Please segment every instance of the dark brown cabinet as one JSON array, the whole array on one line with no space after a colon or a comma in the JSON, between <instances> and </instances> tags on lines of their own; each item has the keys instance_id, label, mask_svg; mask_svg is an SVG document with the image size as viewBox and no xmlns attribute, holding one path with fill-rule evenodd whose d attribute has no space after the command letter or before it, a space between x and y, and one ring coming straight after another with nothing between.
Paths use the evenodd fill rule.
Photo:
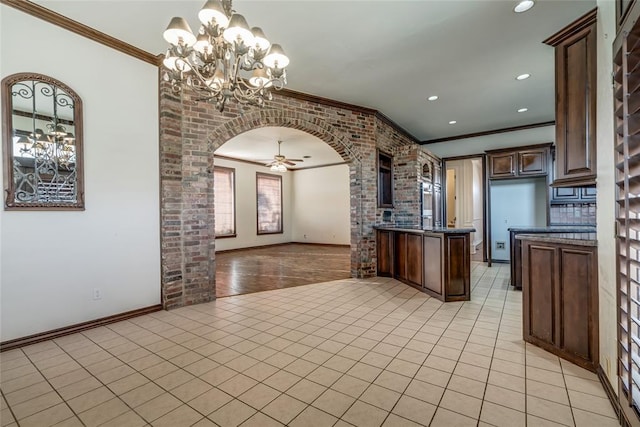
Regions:
<instances>
[{"instance_id":1,"label":"dark brown cabinet","mask_svg":"<svg viewBox=\"0 0 640 427\"><path fill-rule=\"evenodd\" d=\"M516 176L516 167L517 161L515 152L508 152L506 153L497 153L489 156L489 162L490 178L512 178Z\"/></svg>"},{"instance_id":2,"label":"dark brown cabinet","mask_svg":"<svg viewBox=\"0 0 640 427\"><path fill-rule=\"evenodd\" d=\"M547 157L548 150L543 148L539 149L518 151L518 176L529 176L531 175L538 176L547 174Z\"/></svg>"},{"instance_id":3,"label":"dark brown cabinet","mask_svg":"<svg viewBox=\"0 0 640 427\"><path fill-rule=\"evenodd\" d=\"M401 229L377 229L377 269L378 276L392 277L417 288L426 293L443 301L468 301L470 297L470 231L457 231L435 232L416 230L415 232Z\"/></svg>"},{"instance_id":4,"label":"dark brown cabinet","mask_svg":"<svg viewBox=\"0 0 640 427\"><path fill-rule=\"evenodd\" d=\"M525 340L589 370L595 371L598 365L599 352L598 333L598 295L597 272L597 247L545 241L522 239L523 320L524 324L523 334Z\"/></svg>"},{"instance_id":5,"label":"dark brown cabinet","mask_svg":"<svg viewBox=\"0 0 640 427\"><path fill-rule=\"evenodd\" d=\"M596 8L543 42L555 48L556 96L556 156L554 186L578 186L596 184L596 67L597 63L596 50Z\"/></svg>"},{"instance_id":6,"label":"dark brown cabinet","mask_svg":"<svg viewBox=\"0 0 640 427\"><path fill-rule=\"evenodd\" d=\"M377 233L377 261L378 275L385 276L390 276L393 271L393 252L394 254L393 246L394 242L393 239L393 235L391 231L379 230Z\"/></svg>"},{"instance_id":7,"label":"dark brown cabinet","mask_svg":"<svg viewBox=\"0 0 640 427\"><path fill-rule=\"evenodd\" d=\"M551 193L550 204L565 204L592 203L596 203L596 187L553 187Z\"/></svg>"},{"instance_id":8,"label":"dark brown cabinet","mask_svg":"<svg viewBox=\"0 0 640 427\"><path fill-rule=\"evenodd\" d=\"M548 168L551 143L532 146L487 151L489 168L489 179L495 179L546 176L548 173Z\"/></svg>"}]
</instances>

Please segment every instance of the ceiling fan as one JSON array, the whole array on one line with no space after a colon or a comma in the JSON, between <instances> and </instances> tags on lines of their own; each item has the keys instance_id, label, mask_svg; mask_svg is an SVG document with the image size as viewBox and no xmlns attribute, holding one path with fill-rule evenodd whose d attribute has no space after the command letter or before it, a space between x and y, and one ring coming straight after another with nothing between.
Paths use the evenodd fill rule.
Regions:
<instances>
[{"instance_id":1,"label":"ceiling fan","mask_svg":"<svg viewBox=\"0 0 640 427\"><path fill-rule=\"evenodd\" d=\"M278 154L274 155L274 159L270 161L264 166L270 167L271 171L282 172L287 172L287 166L295 166L297 162L303 162L303 159L289 159L282 155L280 149L282 142L281 140L278 140Z\"/></svg>"}]
</instances>

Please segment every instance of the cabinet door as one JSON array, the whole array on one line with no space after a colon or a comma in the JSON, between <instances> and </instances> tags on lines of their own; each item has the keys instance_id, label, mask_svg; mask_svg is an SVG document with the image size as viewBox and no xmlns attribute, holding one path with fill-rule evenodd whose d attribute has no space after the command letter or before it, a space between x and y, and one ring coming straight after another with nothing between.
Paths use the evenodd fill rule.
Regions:
<instances>
[{"instance_id":1,"label":"cabinet door","mask_svg":"<svg viewBox=\"0 0 640 427\"><path fill-rule=\"evenodd\" d=\"M594 15L592 24L577 32L571 32L556 45L556 142L557 152L556 171L554 183L561 183L583 185L594 184L596 177L596 135L595 131L596 117L596 28Z\"/></svg>"},{"instance_id":2,"label":"cabinet door","mask_svg":"<svg viewBox=\"0 0 640 427\"><path fill-rule=\"evenodd\" d=\"M594 202L595 204L597 192L596 191L596 187L584 187L582 188L581 189L581 199L584 201L590 202Z\"/></svg>"},{"instance_id":3,"label":"cabinet door","mask_svg":"<svg viewBox=\"0 0 640 427\"><path fill-rule=\"evenodd\" d=\"M547 162L548 154L547 156L548 149L539 149L537 150L527 150L518 152L518 175L523 176L547 176Z\"/></svg>"},{"instance_id":4,"label":"cabinet door","mask_svg":"<svg viewBox=\"0 0 640 427\"><path fill-rule=\"evenodd\" d=\"M407 273L407 281L415 286L422 287L422 273L423 258L422 235L414 234L407 234L407 263L406 267Z\"/></svg>"},{"instance_id":5,"label":"cabinet door","mask_svg":"<svg viewBox=\"0 0 640 427\"><path fill-rule=\"evenodd\" d=\"M511 152L509 153L493 154L489 156L489 166L490 178L507 178L516 176L516 152Z\"/></svg>"},{"instance_id":6,"label":"cabinet door","mask_svg":"<svg viewBox=\"0 0 640 427\"><path fill-rule=\"evenodd\" d=\"M442 235L423 235L423 248L425 261L423 265L424 269L424 277L423 282L424 288L438 295L443 295L443 263L442 254L443 250L442 245Z\"/></svg>"},{"instance_id":7,"label":"cabinet door","mask_svg":"<svg viewBox=\"0 0 640 427\"><path fill-rule=\"evenodd\" d=\"M522 281L523 279L524 339L533 338L553 346L557 346L557 330L558 326L557 309L557 292L559 288L557 274L557 252L555 248L544 244L539 245L525 240L522 253L523 264Z\"/></svg>"},{"instance_id":8,"label":"cabinet door","mask_svg":"<svg viewBox=\"0 0 640 427\"><path fill-rule=\"evenodd\" d=\"M407 260L407 233L395 232L394 253L395 251L394 261L395 277L400 280L406 280L407 276L406 262Z\"/></svg>"},{"instance_id":9,"label":"cabinet door","mask_svg":"<svg viewBox=\"0 0 640 427\"><path fill-rule=\"evenodd\" d=\"M393 231L377 230L377 276L393 276Z\"/></svg>"},{"instance_id":10,"label":"cabinet door","mask_svg":"<svg viewBox=\"0 0 640 427\"><path fill-rule=\"evenodd\" d=\"M573 357L582 358L585 362L596 364L598 360L598 345L597 341L598 333L598 307L596 269L597 263L595 251L590 248L583 250L578 249L560 248L559 254L560 275L560 299L559 304L560 314L557 320L561 322L560 327L562 332L559 337L559 348Z\"/></svg>"},{"instance_id":11,"label":"cabinet door","mask_svg":"<svg viewBox=\"0 0 640 427\"><path fill-rule=\"evenodd\" d=\"M554 187L552 190L552 198L551 203L559 204L574 203L579 202L581 196L579 187Z\"/></svg>"}]
</instances>

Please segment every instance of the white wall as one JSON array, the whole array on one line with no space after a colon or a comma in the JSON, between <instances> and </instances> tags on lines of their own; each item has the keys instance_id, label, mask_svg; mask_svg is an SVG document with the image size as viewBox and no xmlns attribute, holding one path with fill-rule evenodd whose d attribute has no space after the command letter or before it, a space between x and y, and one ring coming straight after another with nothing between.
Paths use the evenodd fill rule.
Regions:
<instances>
[{"instance_id":1,"label":"white wall","mask_svg":"<svg viewBox=\"0 0 640 427\"><path fill-rule=\"evenodd\" d=\"M471 253L476 253L475 247L482 242L483 230L483 212L482 191L483 187L482 172L482 162L480 158L474 159L466 159L446 161L447 173L447 222L450 223L455 215L455 227L474 228L478 231L471 234ZM455 185L451 177L455 173Z\"/></svg>"},{"instance_id":2,"label":"white wall","mask_svg":"<svg viewBox=\"0 0 640 427\"><path fill-rule=\"evenodd\" d=\"M236 192L236 237L216 239L216 250L226 250L291 242L291 226L293 222L291 211L292 202L291 187L292 173L288 172L281 174L274 172L270 172L268 168L247 163L215 158L214 165L235 168ZM256 172L268 173L276 175L282 175L283 207L283 234L257 235L257 207L256 184Z\"/></svg>"},{"instance_id":3,"label":"white wall","mask_svg":"<svg viewBox=\"0 0 640 427\"><path fill-rule=\"evenodd\" d=\"M510 242L508 228L518 226L546 226L546 178L531 178L521 179L497 180L491 185L490 197L491 209L491 250L492 260L510 261ZM505 242L505 249L497 249L496 242Z\"/></svg>"},{"instance_id":4,"label":"white wall","mask_svg":"<svg viewBox=\"0 0 640 427\"><path fill-rule=\"evenodd\" d=\"M600 363L617 393L616 361L617 357L616 290L616 253L614 224L615 212L614 149L613 94L611 82L612 64L612 46L615 36L615 2L608 0L598 0L597 35L598 39L597 90L597 220L598 255L599 311Z\"/></svg>"},{"instance_id":5,"label":"white wall","mask_svg":"<svg viewBox=\"0 0 640 427\"><path fill-rule=\"evenodd\" d=\"M51 76L67 84L77 92L83 101L86 210L70 212L56 211L1 211L0 301L1 317L0 340L4 341L160 303L159 173L158 140L158 72L156 67L96 43L4 5L0 5L0 59L2 77L19 72L36 72ZM103 299L93 300L93 288L100 288Z\"/></svg>"},{"instance_id":6,"label":"white wall","mask_svg":"<svg viewBox=\"0 0 640 427\"><path fill-rule=\"evenodd\" d=\"M475 247L482 243L483 237L483 219L484 215L483 196L483 187L484 185L482 177L482 163L481 159L473 159L469 161L472 163L472 199L473 209L472 220L473 226L476 230L476 232L472 234L472 244L474 251L471 253L475 253Z\"/></svg>"},{"instance_id":7,"label":"white wall","mask_svg":"<svg viewBox=\"0 0 640 427\"><path fill-rule=\"evenodd\" d=\"M257 235L256 228L257 217L256 192L256 172L272 173L265 167L237 161L215 158L215 165L234 168L236 172L236 237L216 239L216 251L292 242L335 244L350 245L350 182L348 165L342 165L287 172L283 174L283 234Z\"/></svg>"},{"instance_id":8,"label":"white wall","mask_svg":"<svg viewBox=\"0 0 640 427\"><path fill-rule=\"evenodd\" d=\"M348 165L337 165L328 167L302 170L293 173L293 220L292 239L297 242L335 244L350 245L350 182Z\"/></svg>"}]
</instances>

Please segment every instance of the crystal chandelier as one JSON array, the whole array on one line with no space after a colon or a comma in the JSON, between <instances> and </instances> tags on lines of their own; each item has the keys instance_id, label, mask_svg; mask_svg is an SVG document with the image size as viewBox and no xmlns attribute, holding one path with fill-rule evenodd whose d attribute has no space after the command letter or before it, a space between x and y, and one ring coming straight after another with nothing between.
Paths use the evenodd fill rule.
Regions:
<instances>
[{"instance_id":1,"label":"crystal chandelier","mask_svg":"<svg viewBox=\"0 0 640 427\"><path fill-rule=\"evenodd\" d=\"M241 103L263 106L265 101L272 99L271 89L280 90L286 83L286 68L289 63L289 59L279 44L271 44L259 27L249 28L245 18L233 10L231 0L208 0L198 14L201 25L198 34L194 35L185 19L178 17L173 17L163 36L170 45L163 61L165 70L164 79L170 82L175 92L180 92L184 86L188 86L204 100L214 103L219 111L223 111L227 100L232 98Z\"/></svg>"}]
</instances>

